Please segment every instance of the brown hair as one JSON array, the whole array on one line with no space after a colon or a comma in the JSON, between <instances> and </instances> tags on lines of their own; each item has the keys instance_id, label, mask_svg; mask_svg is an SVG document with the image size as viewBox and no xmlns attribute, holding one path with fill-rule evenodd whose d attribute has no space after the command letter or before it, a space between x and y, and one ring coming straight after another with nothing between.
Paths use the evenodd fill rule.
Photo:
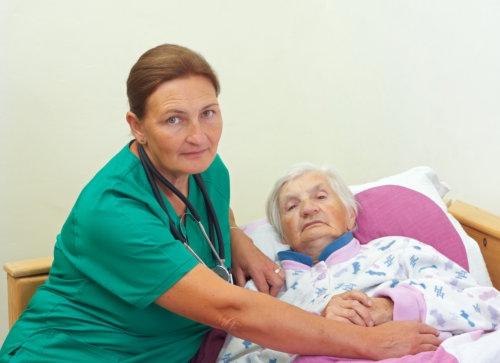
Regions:
<instances>
[{"instance_id":1,"label":"brown hair","mask_svg":"<svg viewBox=\"0 0 500 363\"><path fill-rule=\"evenodd\" d=\"M139 119L143 119L147 99L156 89L161 84L167 81L192 75L200 75L206 77L213 85L217 96L220 91L220 87L218 79L215 73L203 56L185 47L169 44L163 44L147 51L141 56L131 69L127 82L127 93L130 109Z\"/></svg>"}]
</instances>

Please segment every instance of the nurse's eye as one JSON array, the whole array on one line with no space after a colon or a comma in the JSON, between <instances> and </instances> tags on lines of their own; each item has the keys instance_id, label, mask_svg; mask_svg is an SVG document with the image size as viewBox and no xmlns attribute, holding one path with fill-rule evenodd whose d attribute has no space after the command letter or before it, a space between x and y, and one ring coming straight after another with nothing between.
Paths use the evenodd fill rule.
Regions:
<instances>
[{"instance_id":1,"label":"nurse's eye","mask_svg":"<svg viewBox=\"0 0 500 363\"><path fill-rule=\"evenodd\" d=\"M211 117L216 113L212 110L207 110L203 112L202 113L202 117L205 118L209 118Z\"/></svg>"},{"instance_id":2,"label":"nurse's eye","mask_svg":"<svg viewBox=\"0 0 500 363\"><path fill-rule=\"evenodd\" d=\"M176 116L173 116L169 118L165 121L169 124L174 125L178 124L181 120L180 118Z\"/></svg>"}]
</instances>

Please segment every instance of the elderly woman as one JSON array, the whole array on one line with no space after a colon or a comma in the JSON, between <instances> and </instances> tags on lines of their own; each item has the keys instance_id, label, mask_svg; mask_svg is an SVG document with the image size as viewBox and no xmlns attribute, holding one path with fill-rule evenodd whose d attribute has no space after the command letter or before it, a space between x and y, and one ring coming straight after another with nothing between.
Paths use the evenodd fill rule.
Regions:
<instances>
[{"instance_id":1,"label":"elderly woman","mask_svg":"<svg viewBox=\"0 0 500 363\"><path fill-rule=\"evenodd\" d=\"M130 71L127 86L130 109L125 118L135 139L123 147L83 189L57 239L53 264L48 281L37 291L26 310L11 330L0 351L0 362L187 362L198 352L197 359L208 363L211 358L203 351L198 351L205 335L214 327L277 350L295 353L381 358L437 349L439 342L436 329L417 322L392 323L371 329L342 323L314 315L272 297L281 287L284 276L272 261L266 258L236 226L229 204L229 173L216 151L222 130L222 118L218 101L219 81L204 57L184 47L166 44L153 48L142 55ZM247 276L254 278L264 293L250 291L232 284L231 266L238 284L243 284Z\"/></svg>"},{"instance_id":2,"label":"elderly woman","mask_svg":"<svg viewBox=\"0 0 500 363\"><path fill-rule=\"evenodd\" d=\"M278 180L268 200L267 209L268 220L290 249L277 253L286 274L286 291L279 295L280 299L296 305L309 312L336 320L363 326L375 326L393 320L412 320L419 319L439 329L444 338L467 331L495 329L500 323L500 293L493 288L481 286L462 268L429 246L412 239L401 237L383 237L362 246L353 236L352 232L356 225L357 205L354 196L338 174L330 169L322 169L310 164L300 164L295 166L282 178ZM237 360L286 362L296 359L297 356L279 352L229 337L220 354L221 361L227 362Z\"/></svg>"}]
</instances>

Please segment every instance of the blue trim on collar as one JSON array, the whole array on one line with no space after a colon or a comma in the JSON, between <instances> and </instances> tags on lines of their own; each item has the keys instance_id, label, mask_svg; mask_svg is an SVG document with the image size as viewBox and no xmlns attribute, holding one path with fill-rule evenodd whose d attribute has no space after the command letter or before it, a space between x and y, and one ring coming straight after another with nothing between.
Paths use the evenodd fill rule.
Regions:
<instances>
[{"instance_id":1,"label":"blue trim on collar","mask_svg":"<svg viewBox=\"0 0 500 363\"><path fill-rule=\"evenodd\" d=\"M353 239L353 235L351 231L349 231L344 234L335 240L330 244L323 250L318 258L318 261L324 261L332 254L336 251L345 246ZM307 255L291 250L287 250L278 252L278 256L281 261L286 260L290 260L298 262L309 266L313 266L314 262L313 258Z\"/></svg>"}]
</instances>

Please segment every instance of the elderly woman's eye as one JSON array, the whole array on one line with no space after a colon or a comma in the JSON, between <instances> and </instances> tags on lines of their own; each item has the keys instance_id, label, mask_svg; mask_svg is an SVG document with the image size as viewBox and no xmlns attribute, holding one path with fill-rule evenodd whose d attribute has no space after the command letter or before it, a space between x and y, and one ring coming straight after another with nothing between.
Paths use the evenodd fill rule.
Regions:
<instances>
[{"instance_id":1,"label":"elderly woman's eye","mask_svg":"<svg viewBox=\"0 0 500 363\"><path fill-rule=\"evenodd\" d=\"M290 204L292 205L288 205L286 208L286 211L291 211L296 208L297 205L295 204Z\"/></svg>"}]
</instances>

